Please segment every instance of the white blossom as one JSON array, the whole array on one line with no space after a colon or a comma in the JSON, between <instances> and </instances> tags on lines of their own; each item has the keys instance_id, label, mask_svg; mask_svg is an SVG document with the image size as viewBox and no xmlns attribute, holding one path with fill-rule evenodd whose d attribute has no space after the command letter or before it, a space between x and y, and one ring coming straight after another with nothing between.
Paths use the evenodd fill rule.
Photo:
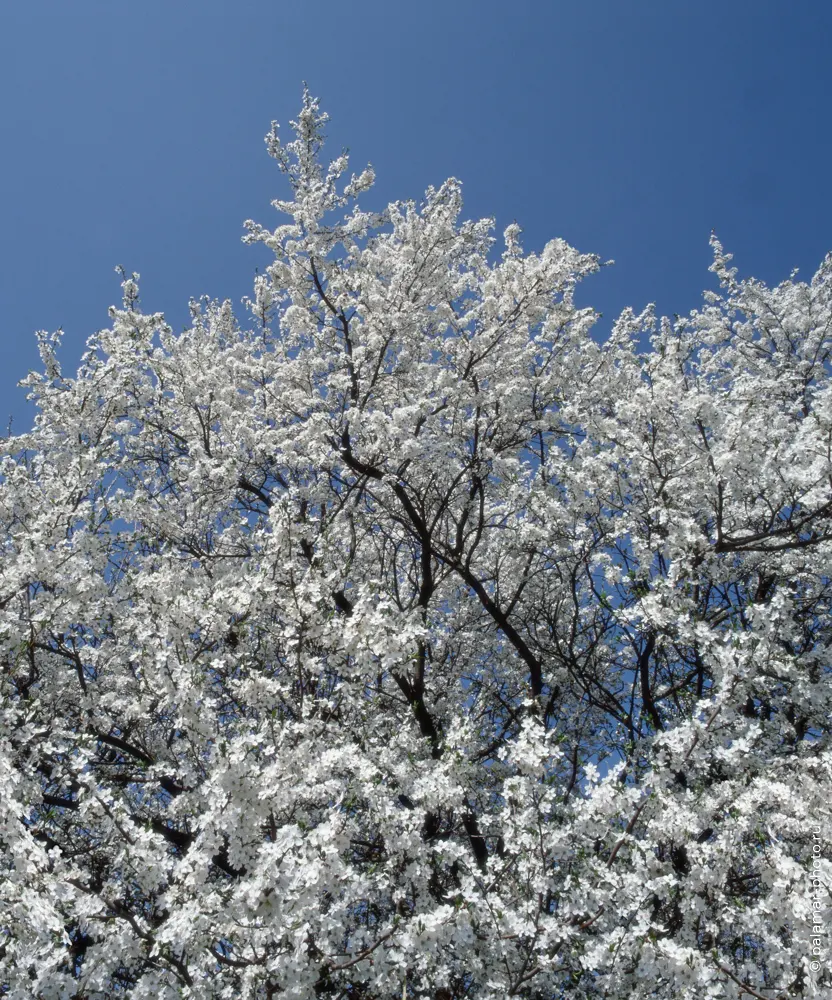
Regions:
<instances>
[{"instance_id":1,"label":"white blossom","mask_svg":"<svg viewBox=\"0 0 832 1000\"><path fill-rule=\"evenodd\" d=\"M0 993L15 998L497 998L825 998L832 986L828 939L832 780L829 647L832 642L832 255L807 284L792 277L774 289L741 277L716 238L712 270L721 284L696 312L672 321L627 309L603 344L594 336L595 311L574 306L574 286L601 263L558 240L526 253L514 223L495 257L492 220L461 222L461 186L455 179L377 214L357 207L375 174L321 159L325 116L309 93L285 146L274 124L266 144L291 188L274 206L291 220L271 229L249 222L247 240L267 244L275 261L256 281L245 323L223 302L192 300L190 327L180 334L140 307L138 275L122 273L123 302L89 343L76 377L64 375L55 356L59 335L38 334L43 370L24 380L39 411L32 431L3 441L0 463L0 645Z\"/></svg>"}]
</instances>

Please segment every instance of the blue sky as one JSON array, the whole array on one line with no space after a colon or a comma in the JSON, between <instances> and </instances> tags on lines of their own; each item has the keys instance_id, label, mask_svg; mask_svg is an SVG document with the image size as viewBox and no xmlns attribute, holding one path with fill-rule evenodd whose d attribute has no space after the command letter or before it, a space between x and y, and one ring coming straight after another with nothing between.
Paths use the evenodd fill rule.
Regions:
<instances>
[{"instance_id":1,"label":"blue sky","mask_svg":"<svg viewBox=\"0 0 832 1000\"><path fill-rule=\"evenodd\" d=\"M714 228L742 271L776 283L797 266L807 279L832 245L830 98L832 94L832 3L818 2L623 0L478 0L385 0L234 0L75 0L9 0L0 14L0 106L2 113L0 268L0 425L11 414L21 432L33 414L16 382L38 363L33 330L64 327L64 366L74 372L87 335L107 324L107 307L120 298L115 265L141 272L143 308L165 311L176 329L185 324L188 298L204 294L239 301L267 256L240 243L244 218L274 224L269 200L286 192L262 139L272 118L286 124L298 108L304 79L330 114L330 152L349 145L354 169L371 160L379 177L369 205L418 196L451 174L463 180L467 217L496 216L498 231L516 218L531 250L556 236L617 262L584 286L580 301L604 311L603 327L625 306L655 302L662 313L688 312L710 285L708 235Z\"/></svg>"}]
</instances>

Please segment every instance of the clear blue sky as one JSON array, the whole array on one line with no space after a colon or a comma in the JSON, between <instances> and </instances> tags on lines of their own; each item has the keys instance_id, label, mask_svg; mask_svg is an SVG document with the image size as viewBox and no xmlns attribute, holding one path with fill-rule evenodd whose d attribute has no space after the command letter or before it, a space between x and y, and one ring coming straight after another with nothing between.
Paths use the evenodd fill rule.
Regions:
<instances>
[{"instance_id":1,"label":"clear blue sky","mask_svg":"<svg viewBox=\"0 0 832 1000\"><path fill-rule=\"evenodd\" d=\"M525 246L535 249L556 235L617 262L583 287L582 301L604 311L606 324L624 306L654 301L664 313L690 311L710 283L708 237L714 228L743 272L779 282L796 266L808 278L832 243L832 112L832 4L827 0L728 0L686 3L669 0L421 0L417 3L392 0L142 0L6 0L0 13L0 105L2 112L0 287L0 425L13 413L18 431L32 419L17 380L38 364L33 330L65 328L64 366L74 372L87 335L107 324L107 306L120 298L114 265L141 272L143 308L165 311L177 329L185 322L189 296L241 299L266 256L240 242L244 218L273 224L269 200L284 193L281 177L264 150L262 138L273 118L285 124L297 111L304 79L330 113L331 152L349 145L355 169L372 160L378 179L371 204L413 197L452 174L463 180L468 217L495 215L499 231L514 218L525 228Z\"/></svg>"}]
</instances>

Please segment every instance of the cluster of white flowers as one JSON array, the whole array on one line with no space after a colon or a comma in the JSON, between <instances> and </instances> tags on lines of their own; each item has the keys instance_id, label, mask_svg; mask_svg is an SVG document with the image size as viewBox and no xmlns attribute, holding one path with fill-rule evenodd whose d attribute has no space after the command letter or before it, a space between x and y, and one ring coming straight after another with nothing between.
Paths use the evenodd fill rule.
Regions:
<instances>
[{"instance_id":1,"label":"cluster of white flowers","mask_svg":"<svg viewBox=\"0 0 832 1000\"><path fill-rule=\"evenodd\" d=\"M271 231L249 222L247 239L270 246L276 261L255 283L249 330L224 302L192 301L190 328L178 335L138 303L138 275L123 275L124 304L90 343L76 378L61 373L54 335L40 335L44 372L25 381L40 410L32 432L3 441L0 463L0 995L18 1000L224 998L503 1000L684 1000L830 996L832 950L818 917L832 870L830 711L832 707L832 256L807 285L793 278L774 289L739 277L715 239L713 269L722 285L699 312L671 321L626 311L603 344L591 335L596 314L573 304L574 285L600 265L559 240L526 254L513 224L495 261L491 221L460 222L461 190L456 180L376 215L356 207L373 171L344 180L348 158L321 163L324 117L308 93L287 146L274 126L266 141L293 193L275 206L292 220Z\"/></svg>"}]
</instances>

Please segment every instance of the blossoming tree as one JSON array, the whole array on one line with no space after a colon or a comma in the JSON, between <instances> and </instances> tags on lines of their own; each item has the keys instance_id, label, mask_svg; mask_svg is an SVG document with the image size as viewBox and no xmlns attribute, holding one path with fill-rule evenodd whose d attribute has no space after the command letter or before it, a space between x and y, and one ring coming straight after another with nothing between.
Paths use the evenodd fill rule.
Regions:
<instances>
[{"instance_id":1,"label":"blossoming tree","mask_svg":"<svg viewBox=\"0 0 832 1000\"><path fill-rule=\"evenodd\" d=\"M123 275L123 305L91 340L75 379L61 373L54 335L39 335L44 371L25 380L39 412L31 432L4 441L0 480L0 687L0 995L16 998L484 998L757 998L830 996L832 973L824 930L832 783L830 646L832 642L832 256L807 285L792 278L774 289L739 277L715 238L713 269L721 285L698 312L672 321L626 311L603 344L591 336L596 314L573 304L574 285L600 265L559 240L526 254L512 225L496 258L490 221L463 222L457 181L373 215L355 204L374 179L370 169L344 182L347 160L321 161L324 116L308 93L287 146L272 127L266 146L291 184L291 199L273 203L290 220L272 231L248 222L248 239L274 251L240 326L228 303L192 302L190 328L179 335L139 306L136 276Z\"/></svg>"}]
</instances>

